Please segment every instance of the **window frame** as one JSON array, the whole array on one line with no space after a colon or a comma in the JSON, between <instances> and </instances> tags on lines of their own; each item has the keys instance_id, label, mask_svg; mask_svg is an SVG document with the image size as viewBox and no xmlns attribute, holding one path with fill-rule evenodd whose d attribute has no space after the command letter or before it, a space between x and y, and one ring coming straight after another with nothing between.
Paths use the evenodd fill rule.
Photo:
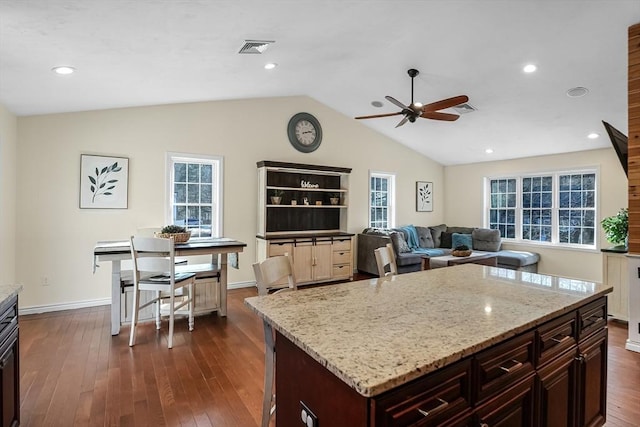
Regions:
<instances>
[{"instance_id":1,"label":"window frame","mask_svg":"<svg viewBox=\"0 0 640 427\"><path fill-rule=\"evenodd\" d=\"M382 228L391 228L395 227L396 209L396 173L370 170L368 180L368 189L367 193L368 199L368 227L379 228L372 225L371 210L375 207L372 203L372 193L371 182L373 178L381 178L387 180L387 203L386 207L387 211L387 227Z\"/></svg>"},{"instance_id":2,"label":"window frame","mask_svg":"<svg viewBox=\"0 0 640 427\"><path fill-rule=\"evenodd\" d=\"M216 238L224 235L223 228L223 220L224 204L223 200L224 178L224 157L221 156L174 152L166 152L165 179L166 184L165 193L165 224L174 224L173 215L174 209L174 163L197 163L214 165L215 172L212 175L212 200L211 204L212 214L212 219L211 223L212 227L211 238ZM192 237L192 239L209 239L210 237Z\"/></svg>"},{"instance_id":3,"label":"window frame","mask_svg":"<svg viewBox=\"0 0 640 427\"><path fill-rule=\"evenodd\" d=\"M572 169L563 169L547 171L486 176L484 180L484 193L483 222L485 227L490 228L491 190L491 180L516 179L516 210L515 227L516 231L515 238L502 237L504 241L517 244L535 245L556 248L595 251L600 247L599 225L600 199L600 168L596 165ZM560 222L559 218L560 204L560 175L595 174L594 193L594 241L592 245L560 242ZM552 176L552 188L551 229L552 237L550 242L523 239L523 218L522 187L524 178L544 177L545 176Z\"/></svg>"}]
</instances>

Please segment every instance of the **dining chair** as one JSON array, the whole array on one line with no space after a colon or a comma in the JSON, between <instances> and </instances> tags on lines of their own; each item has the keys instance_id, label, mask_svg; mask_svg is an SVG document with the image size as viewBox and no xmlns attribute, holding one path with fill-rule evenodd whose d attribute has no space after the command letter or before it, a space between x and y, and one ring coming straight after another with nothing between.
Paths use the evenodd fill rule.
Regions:
<instances>
[{"instance_id":1,"label":"dining chair","mask_svg":"<svg viewBox=\"0 0 640 427\"><path fill-rule=\"evenodd\" d=\"M187 306L189 331L193 331L194 323L193 310L194 306L193 301L195 278L196 274L191 272L176 273L174 243L173 238L168 239L148 237L131 236L130 241L133 269L133 302L130 341L129 345L134 347L136 328L140 310L152 304L156 304L156 328L161 329L161 311L167 309L169 316L168 348L173 348L173 337L175 313L178 309ZM155 297L144 303L140 304L140 291L155 291ZM187 288L186 295L177 296L175 291ZM169 302L163 305L164 300Z\"/></svg>"},{"instance_id":2,"label":"dining chair","mask_svg":"<svg viewBox=\"0 0 640 427\"><path fill-rule=\"evenodd\" d=\"M398 274L397 267L395 259L395 255L392 244L389 243L385 246L381 247L374 250L378 271L379 277L392 276Z\"/></svg>"},{"instance_id":3,"label":"dining chair","mask_svg":"<svg viewBox=\"0 0 640 427\"><path fill-rule=\"evenodd\" d=\"M297 289L291 257L286 252L284 255L271 257L264 260L264 261L253 264L254 273L258 290L258 295L262 296L267 295L275 283L286 278L288 286L273 292L276 293ZM275 360L275 345L274 332L270 324L263 320L265 343L265 366L264 391L261 427L268 427L272 416L275 411L275 394L273 388L274 382Z\"/></svg>"}]
</instances>

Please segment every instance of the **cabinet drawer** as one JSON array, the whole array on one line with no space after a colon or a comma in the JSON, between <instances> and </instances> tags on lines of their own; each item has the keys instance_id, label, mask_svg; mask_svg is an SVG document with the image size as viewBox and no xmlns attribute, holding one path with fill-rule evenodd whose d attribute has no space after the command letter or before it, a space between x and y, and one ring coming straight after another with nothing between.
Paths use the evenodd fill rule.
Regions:
<instances>
[{"instance_id":1,"label":"cabinet drawer","mask_svg":"<svg viewBox=\"0 0 640 427\"><path fill-rule=\"evenodd\" d=\"M289 241L285 242L269 242L269 257L284 255L286 253L292 256L293 252L293 243Z\"/></svg>"},{"instance_id":2,"label":"cabinet drawer","mask_svg":"<svg viewBox=\"0 0 640 427\"><path fill-rule=\"evenodd\" d=\"M534 353L534 330L515 337L503 343L479 353L475 359L477 379L476 377L475 403L485 400L490 397L501 392L509 386L517 382L533 371Z\"/></svg>"},{"instance_id":3,"label":"cabinet drawer","mask_svg":"<svg viewBox=\"0 0 640 427\"><path fill-rule=\"evenodd\" d=\"M458 416L470 408L471 368L470 360L464 360L449 367L408 384L376 398L372 402L372 411L375 418L375 426L410 426L414 425L427 426L434 426L439 425Z\"/></svg>"},{"instance_id":4,"label":"cabinet drawer","mask_svg":"<svg viewBox=\"0 0 640 427\"><path fill-rule=\"evenodd\" d=\"M351 239L349 238L350 239L338 240L334 239L333 242L333 247L334 251L344 251L342 250L350 251L351 249Z\"/></svg>"},{"instance_id":5,"label":"cabinet drawer","mask_svg":"<svg viewBox=\"0 0 640 427\"><path fill-rule=\"evenodd\" d=\"M538 347L538 355L536 367L542 366L555 358L571 347L576 345L577 339L576 312L574 311L558 319L555 319L539 327L536 336Z\"/></svg>"},{"instance_id":6,"label":"cabinet drawer","mask_svg":"<svg viewBox=\"0 0 640 427\"><path fill-rule=\"evenodd\" d=\"M351 252L349 251L334 251L333 253L332 260L334 265L339 264L351 263Z\"/></svg>"},{"instance_id":7,"label":"cabinet drawer","mask_svg":"<svg viewBox=\"0 0 640 427\"><path fill-rule=\"evenodd\" d=\"M351 277L351 264L343 264L341 265L333 265L332 278L335 279L343 278L347 278Z\"/></svg>"},{"instance_id":8,"label":"cabinet drawer","mask_svg":"<svg viewBox=\"0 0 640 427\"><path fill-rule=\"evenodd\" d=\"M582 339L606 326L607 313L606 308L606 297L604 297L579 309L578 313L579 331L579 339Z\"/></svg>"}]
</instances>

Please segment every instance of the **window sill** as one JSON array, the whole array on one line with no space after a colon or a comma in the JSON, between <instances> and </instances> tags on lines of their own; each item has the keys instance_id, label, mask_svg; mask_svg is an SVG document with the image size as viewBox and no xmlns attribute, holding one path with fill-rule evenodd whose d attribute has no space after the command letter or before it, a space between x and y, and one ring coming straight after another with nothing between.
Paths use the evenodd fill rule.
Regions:
<instances>
[{"instance_id":1,"label":"window sill","mask_svg":"<svg viewBox=\"0 0 640 427\"><path fill-rule=\"evenodd\" d=\"M565 250L581 252L590 253L600 253L600 250L596 247L583 247L540 242L536 242L503 238L502 240L503 244L514 245L514 246L533 247L556 250Z\"/></svg>"}]
</instances>

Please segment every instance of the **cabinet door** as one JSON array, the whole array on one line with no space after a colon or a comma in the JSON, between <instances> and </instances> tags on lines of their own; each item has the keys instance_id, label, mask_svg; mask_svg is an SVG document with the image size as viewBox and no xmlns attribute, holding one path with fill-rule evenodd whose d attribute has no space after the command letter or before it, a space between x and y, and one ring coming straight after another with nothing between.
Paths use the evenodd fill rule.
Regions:
<instances>
[{"instance_id":1,"label":"cabinet door","mask_svg":"<svg viewBox=\"0 0 640 427\"><path fill-rule=\"evenodd\" d=\"M298 284L299 283L309 282L313 280L312 259L313 261L313 242L309 240L310 241L298 242L296 243L293 249L293 259L295 278Z\"/></svg>"},{"instance_id":2,"label":"cabinet door","mask_svg":"<svg viewBox=\"0 0 640 427\"><path fill-rule=\"evenodd\" d=\"M534 397L534 376L532 375L493 398L476 410L477 425L481 426L500 427L529 427L534 425L533 413Z\"/></svg>"},{"instance_id":3,"label":"cabinet door","mask_svg":"<svg viewBox=\"0 0 640 427\"><path fill-rule=\"evenodd\" d=\"M538 371L537 380L537 414L539 418L538 427L573 427L575 418L576 386L576 370L577 366L575 361L576 351L576 345L554 361Z\"/></svg>"},{"instance_id":4,"label":"cabinet door","mask_svg":"<svg viewBox=\"0 0 640 427\"><path fill-rule=\"evenodd\" d=\"M332 257L333 253L331 241L317 241L314 248L313 271L313 280L319 281L322 280L329 280L332 276L333 266Z\"/></svg>"},{"instance_id":5,"label":"cabinet door","mask_svg":"<svg viewBox=\"0 0 640 427\"><path fill-rule=\"evenodd\" d=\"M18 331L16 330L6 342L8 345L3 346L0 356L0 373L1 395L2 404L0 414L2 427L11 427L19 425L19 406L20 402L19 385L18 338Z\"/></svg>"},{"instance_id":6,"label":"cabinet door","mask_svg":"<svg viewBox=\"0 0 640 427\"><path fill-rule=\"evenodd\" d=\"M578 427L591 427L603 425L606 419L606 381L607 359L607 329L603 330L580 343L578 348L580 354L578 358L579 369L578 390L579 399L578 402Z\"/></svg>"}]
</instances>

